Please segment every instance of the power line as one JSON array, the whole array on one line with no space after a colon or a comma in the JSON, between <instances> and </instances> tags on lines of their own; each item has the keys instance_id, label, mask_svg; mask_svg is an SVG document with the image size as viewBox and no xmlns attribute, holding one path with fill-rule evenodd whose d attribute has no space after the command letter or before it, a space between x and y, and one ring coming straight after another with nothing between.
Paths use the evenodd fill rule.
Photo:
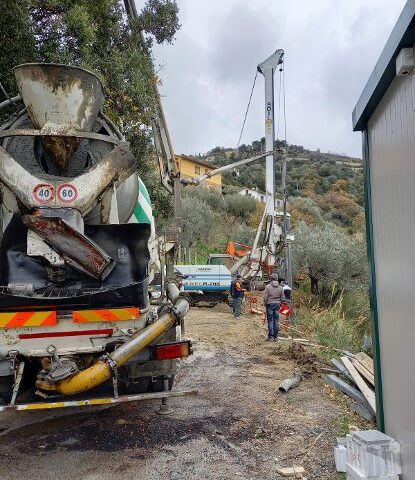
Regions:
<instances>
[{"instance_id":1,"label":"power line","mask_svg":"<svg viewBox=\"0 0 415 480\"><path fill-rule=\"evenodd\" d=\"M256 72L251 90L247 107L244 118L238 141L237 144L237 148L239 147L242 136L244 129L247 117L251 102L255 86L258 73L258 71L256 71Z\"/></svg>"}]
</instances>

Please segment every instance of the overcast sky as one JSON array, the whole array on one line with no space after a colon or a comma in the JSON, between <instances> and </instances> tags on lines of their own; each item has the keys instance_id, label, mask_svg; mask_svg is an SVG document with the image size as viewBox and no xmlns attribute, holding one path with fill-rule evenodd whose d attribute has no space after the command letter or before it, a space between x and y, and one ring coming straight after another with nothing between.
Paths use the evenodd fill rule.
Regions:
<instances>
[{"instance_id":1,"label":"overcast sky","mask_svg":"<svg viewBox=\"0 0 415 480\"><path fill-rule=\"evenodd\" d=\"M361 135L351 131L351 114L355 104L404 5L404 0L179 0L181 27L172 46L155 46L154 53L163 84L160 89L175 152L189 154L202 153L216 146L236 147L237 141L257 65L279 47L285 49L285 69L288 143L301 144L309 148L361 156ZM264 124L263 102L264 94L263 77L259 74L242 142L247 144L263 136ZM139 7L145 0L136 0ZM279 87L276 76L276 96Z\"/></svg>"}]
</instances>

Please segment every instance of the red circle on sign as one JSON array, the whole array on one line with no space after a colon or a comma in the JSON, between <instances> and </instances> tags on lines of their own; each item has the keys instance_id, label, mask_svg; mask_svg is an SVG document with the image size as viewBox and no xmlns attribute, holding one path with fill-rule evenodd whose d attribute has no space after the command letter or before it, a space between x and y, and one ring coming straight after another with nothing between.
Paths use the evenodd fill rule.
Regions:
<instances>
[{"instance_id":1,"label":"red circle on sign","mask_svg":"<svg viewBox=\"0 0 415 480\"><path fill-rule=\"evenodd\" d=\"M57 192L57 196L59 200L66 203L70 203L76 200L78 196L78 192L76 187L74 185L70 184L63 184L58 187Z\"/></svg>"},{"instance_id":2,"label":"red circle on sign","mask_svg":"<svg viewBox=\"0 0 415 480\"><path fill-rule=\"evenodd\" d=\"M48 203L54 200L55 195L55 191L53 185L49 184L40 184L36 185L33 191L33 195L36 201L40 203Z\"/></svg>"}]
</instances>

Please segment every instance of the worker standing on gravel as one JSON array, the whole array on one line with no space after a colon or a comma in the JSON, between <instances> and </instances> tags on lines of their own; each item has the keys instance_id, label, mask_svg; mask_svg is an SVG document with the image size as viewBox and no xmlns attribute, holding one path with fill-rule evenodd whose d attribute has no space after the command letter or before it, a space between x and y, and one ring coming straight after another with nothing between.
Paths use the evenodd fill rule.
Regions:
<instances>
[{"instance_id":1,"label":"worker standing on gravel","mask_svg":"<svg viewBox=\"0 0 415 480\"><path fill-rule=\"evenodd\" d=\"M231 284L231 290L230 290L232 298L232 307L234 319L240 316L242 311L242 304L245 290L242 285L242 279L241 275L237 274L236 278Z\"/></svg>"},{"instance_id":2,"label":"worker standing on gravel","mask_svg":"<svg viewBox=\"0 0 415 480\"><path fill-rule=\"evenodd\" d=\"M279 283L278 276L277 274L271 274L271 282L265 287L264 294L264 304L266 308L266 311L268 323L268 341L273 341L278 338L279 322L279 312L281 303L286 301L283 288Z\"/></svg>"},{"instance_id":3,"label":"worker standing on gravel","mask_svg":"<svg viewBox=\"0 0 415 480\"><path fill-rule=\"evenodd\" d=\"M282 279L280 279L280 284L283 288L285 298L289 301L291 300L292 290L290 286L286 283L284 278Z\"/></svg>"}]
</instances>

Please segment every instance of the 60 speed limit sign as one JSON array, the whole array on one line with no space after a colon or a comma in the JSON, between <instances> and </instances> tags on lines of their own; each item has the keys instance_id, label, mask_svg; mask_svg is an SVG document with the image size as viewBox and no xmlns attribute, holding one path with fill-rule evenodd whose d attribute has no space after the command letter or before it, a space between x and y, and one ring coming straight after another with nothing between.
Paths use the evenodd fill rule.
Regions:
<instances>
[{"instance_id":1,"label":"60 speed limit sign","mask_svg":"<svg viewBox=\"0 0 415 480\"><path fill-rule=\"evenodd\" d=\"M78 193L77 189L74 185L70 184L63 184L58 187L57 192L57 197L59 201L66 203L70 203L76 200Z\"/></svg>"},{"instance_id":2,"label":"60 speed limit sign","mask_svg":"<svg viewBox=\"0 0 415 480\"><path fill-rule=\"evenodd\" d=\"M55 191L53 185L47 184L40 184L36 185L33 191L33 195L36 201L40 203L48 203L54 200L55 195Z\"/></svg>"}]
</instances>

